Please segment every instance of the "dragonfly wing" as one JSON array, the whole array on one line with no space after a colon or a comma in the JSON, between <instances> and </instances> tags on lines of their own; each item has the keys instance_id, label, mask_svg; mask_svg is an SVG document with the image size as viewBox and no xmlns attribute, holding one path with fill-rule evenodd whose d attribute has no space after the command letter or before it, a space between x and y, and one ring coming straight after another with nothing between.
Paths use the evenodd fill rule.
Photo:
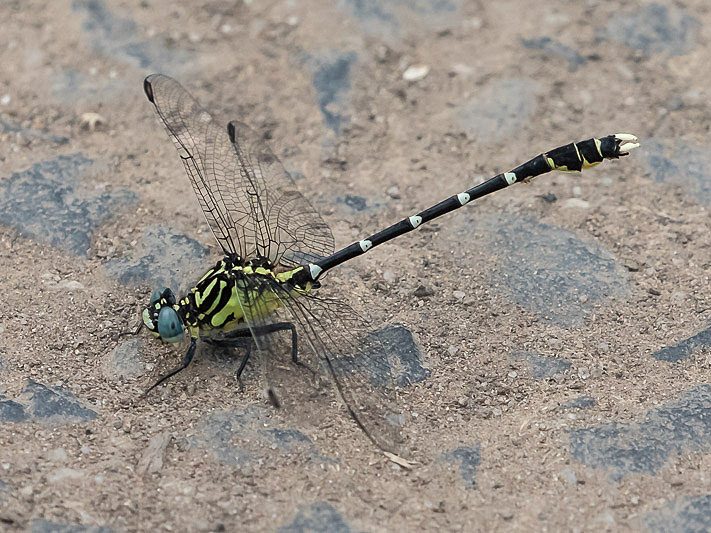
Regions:
<instances>
[{"instance_id":1,"label":"dragonfly wing","mask_svg":"<svg viewBox=\"0 0 711 533\"><path fill-rule=\"evenodd\" d=\"M334 239L328 226L314 208L298 190L295 183L276 156L258 134L246 124L232 120L228 125L228 136L233 145L235 156L235 173L240 179L218 183L222 197L243 199L250 209L249 225L245 226L244 233L248 249L253 249L256 254L270 259L274 265L280 263L287 266L307 265L333 253Z\"/></svg>"},{"instance_id":2,"label":"dragonfly wing","mask_svg":"<svg viewBox=\"0 0 711 533\"><path fill-rule=\"evenodd\" d=\"M149 100L154 106L157 114L163 123L181 158L202 210L213 233L226 254L236 253L245 258L247 250L241 228L251 214L242 198L225 198L221 191L229 188L221 184L233 181L237 176L230 174L234 166L234 151L225 130L176 80L161 74L152 74L144 80L144 90Z\"/></svg>"},{"instance_id":3,"label":"dragonfly wing","mask_svg":"<svg viewBox=\"0 0 711 533\"><path fill-rule=\"evenodd\" d=\"M377 335L372 334L368 323L342 300L297 294L288 290L286 286L271 280L253 280L243 293L242 310L257 347L267 388L267 395L273 404L281 408L302 427L315 426L327 426L331 414L325 410L331 402L337 404L339 396L351 416L368 437L382 450L396 453L401 452L403 421L399 407L397 384L394 379L390 355ZM298 345L298 365L292 361L292 330L284 327L284 323L292 325ZM268 302L278 302L277 310Z\"/></svg>"},{"instance_id":4,"label":"dragonfly wing","mask_svg":"<svg viewBox=\"0 0 711 533\"><path fill-rule=\"evenodd\" d=\"M175 79L159 74L152 74L144 80L144 89L178 151L204 214L212 231L225 253L236 253L245 258L259 256L268 258L275 264L280 262L288 266L304 265L331 254L334 246L333 236L328 226L298 190L293 181L280 162L255 131L241 122L231 121L228 128L214 119Z\"/></svg>"},{"instance_id":5,"label":"dragonfly wing","mask_svg":"<svg viewBox=\"0 0 711 533\"><path fill-rule=\"evenodd\" d=\"M307 354L306 361L313 362L335 387L337 393L351 416L368 437L382 450L397 453L401 451L403 443L402 432L404 421L399 405L399 390L393 375L395 369L392 358L379 337L373 333L368 322L341 299L325 298L309 295L295 295L282 290L279 294L284 306L278 312L295 325L299 339L299 354Z\"/></svg>"}]
</instances>

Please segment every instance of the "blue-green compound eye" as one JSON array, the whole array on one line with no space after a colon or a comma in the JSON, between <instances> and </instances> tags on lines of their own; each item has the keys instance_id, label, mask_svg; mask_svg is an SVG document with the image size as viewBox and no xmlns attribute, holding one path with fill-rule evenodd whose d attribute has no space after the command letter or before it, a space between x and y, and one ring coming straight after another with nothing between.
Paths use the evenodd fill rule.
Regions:
<instances>
[{"instance_id":1,"label":"blue-green compound eye","mask_svg":"<svg viewBox=\"0 0 711 533\"><path fill-rule=\"evenodd\" d=\"M167 342L177 342L183 338L183 326L175 310L170 307L162 307L159 313L158 320L158 333L162 339Z\"/></svg>"},{"instance_id":2,"label":"blue-green compound eye","mask_svg":"<svg viewBox=\"0 0 711 533\"><path fill-rule=\"evenodd\" d=\"M160 288L156 289L153 293L150 300L150 304L153 305L161 299L162 293L166 290L165 286Z\"/></svg>"}]
</instances>

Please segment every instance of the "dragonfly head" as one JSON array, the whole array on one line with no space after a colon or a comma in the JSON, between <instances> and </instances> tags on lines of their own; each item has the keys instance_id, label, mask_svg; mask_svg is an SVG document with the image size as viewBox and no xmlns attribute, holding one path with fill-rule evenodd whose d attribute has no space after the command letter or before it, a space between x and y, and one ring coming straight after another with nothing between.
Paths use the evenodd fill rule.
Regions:
<instances>
[{"instance_id":1,"label":"dragonfly head","mask_svg":"<svg viewBox=\"0 0 711 533\"><path fill-rule=\"evenodd\" d=\"M142 316L144 324L157 338L165 342L178 342L183 339L185 327L182 320L176 310L176 299L172 290L168 288L162 287L153 292L149 305L143 312Z\"/></svg>"}]
</instances>

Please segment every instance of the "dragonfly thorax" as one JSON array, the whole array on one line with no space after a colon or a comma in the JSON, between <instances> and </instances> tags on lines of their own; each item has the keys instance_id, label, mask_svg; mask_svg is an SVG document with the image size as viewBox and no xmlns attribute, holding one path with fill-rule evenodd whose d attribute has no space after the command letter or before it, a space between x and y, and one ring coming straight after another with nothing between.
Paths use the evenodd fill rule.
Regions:
<instances>
[{"instance_id":1,"label":"dragonfly thorax","mask_svg":"<svg viewBox=\"0 0 711 533\"><path fill-rule=\"evenodd\" d=\"M278 308L283 306L283 295L302 296L320 285L316 282L302 280L303 267L290 269L272 264L266 257L255 257L245 260L235 254L230 254L219 261L202 276L183 298L177 301L171 289L161 288L156 290L142 315L144 324L157 338L166 342L177 342L183 339L185 330L190 329L191 333L216 329L230 331L244 324L245 319L265 318Z\"/></svg>"}]
</instances>

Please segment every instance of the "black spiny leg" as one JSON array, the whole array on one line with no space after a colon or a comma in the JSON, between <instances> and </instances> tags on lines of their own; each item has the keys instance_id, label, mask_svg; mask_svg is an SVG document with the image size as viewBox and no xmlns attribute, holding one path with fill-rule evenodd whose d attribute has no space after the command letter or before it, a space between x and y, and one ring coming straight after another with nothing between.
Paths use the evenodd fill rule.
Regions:
<instances>
[{"instance_id":1,"label":"black spiny leg","mask_svg":"<svg viewBox=\"0 0 711 533\"><path fill-rule=\"evenodd\" d=\"M162 377L143 394L146 395L156 387L168 379L186 368L191 362L194 356L196 349L196 343L197 339L191 336L191 343L189 348L185 355L184 355L182 363L171 371Z\"/></svg>"},{"instance_id":2,"label":"black spiny leg","mask_svg":"<svg viewBox=\"0 0 711 533\"><path fill-rule=\"evenodd\" d=\"M144 324L141 320L135 330L130 330L122 332L119 334L118 339L120 339L126 336L131 335L138 335L141 330L144 326Z\"/></svg>"},{"instance_id":3,"label":"black spiny leg","mask_svg":"<svg viewBox=\"0 0 711 533\"><path fill-rule=\"evenodd\" d=\"M254 335L264 335L281 331L291 330L292 340L292 361L296 364L300 364L297 356L298 352L297 333L294 324L290 322L280 322L271 324L263 326L256 326L251 329L239 329L228 333L223 337L227 339L244 337Z\"/></svg>"}]
</instances>

